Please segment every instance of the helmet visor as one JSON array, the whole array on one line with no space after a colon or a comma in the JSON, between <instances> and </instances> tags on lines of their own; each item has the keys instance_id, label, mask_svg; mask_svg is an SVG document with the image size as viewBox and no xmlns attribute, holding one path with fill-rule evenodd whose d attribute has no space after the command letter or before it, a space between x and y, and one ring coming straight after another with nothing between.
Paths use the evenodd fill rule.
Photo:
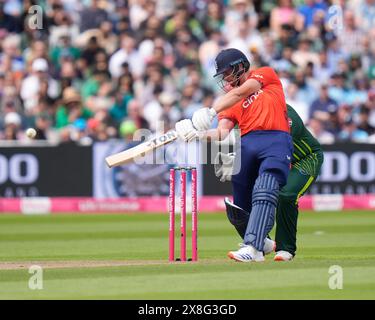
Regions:
<instances>
[{"instance_id":1,"label":"helmet visor","mask_svg":"<svg viewBox=\"0 0 375 320\"><path fill-rule=\"evenodd\" d=\"M244 66L243 63L241 63L229 68L223 72L214 76L216 78L218 85L223 91L228 92L234 88L240 86L242 78L245 75L246 71Z\"/></svg>"}]
</instances>

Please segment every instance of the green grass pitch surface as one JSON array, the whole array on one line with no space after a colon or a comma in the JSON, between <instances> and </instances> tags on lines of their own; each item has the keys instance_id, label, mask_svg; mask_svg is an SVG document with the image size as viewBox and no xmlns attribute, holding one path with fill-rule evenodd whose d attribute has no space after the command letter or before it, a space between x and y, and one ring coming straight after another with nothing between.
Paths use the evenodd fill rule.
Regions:
<instances>
[{"instance_id":1,"label":"green grass pitch surface","mask_svg":"<svg viewBox=\"0 0 375 320\"><path fill-rule=\"evenodd\" d=\"M224 214L200 214L199 219L199 263L168 263L168 216L164 214L96 215L24 216L0 215L0 299L375 299L375 212L350 212L304 212L300 213L298 240L298 254L293 262L273 262L273 254L269 255L264 263L238 263L226 258L227 251L235 249L240 240ZM28 286L30 275L28 266L37 263L51 266L43 269L43 290L30 290ZM329 288L329 268L334 265L342 266L343 273L343 289L333 290ZM180 243L176 240L177 249Z\"/></svg>"}]
</instances>

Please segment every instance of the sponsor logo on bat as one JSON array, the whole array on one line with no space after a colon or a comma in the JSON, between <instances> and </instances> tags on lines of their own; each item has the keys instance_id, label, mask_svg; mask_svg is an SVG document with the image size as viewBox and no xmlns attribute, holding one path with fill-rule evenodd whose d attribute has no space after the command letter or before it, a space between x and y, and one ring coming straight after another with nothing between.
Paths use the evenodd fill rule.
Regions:
<instances>
[{"instance_id":1,"label":"sponsor logo on bat","mask_svg":"<svg viewBox=\"0 0 375 320\"><path fill-rule=\"evenodd\" d=\"M168 132L165 134L159 137L153 139L148 142L147 146L157 146L158 144L162 144L169 140L174 138L176 137L176 133L172 131L173 132Z\"/></svg>"}]
</instances>

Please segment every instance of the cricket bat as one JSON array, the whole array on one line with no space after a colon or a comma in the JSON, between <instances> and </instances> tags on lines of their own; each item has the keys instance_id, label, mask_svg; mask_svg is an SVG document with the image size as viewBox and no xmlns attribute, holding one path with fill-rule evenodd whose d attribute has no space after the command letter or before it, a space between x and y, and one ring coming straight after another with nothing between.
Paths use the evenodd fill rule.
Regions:
<instances>
[{"instance_id":1,"label":"cricket bat","mask_svg":"<svg viewBox=\"0 0 375 320\"><path fill-rule=\"evenodd\" d=\"M132 148L109 156L105 158L106 162L109 168L122 165L131 162L135 158L139 156L143 155L171 142L175 141L178 137L177 133L172 130L160 136L150 140L142 143Z\"/></svg>"}]
</instances>

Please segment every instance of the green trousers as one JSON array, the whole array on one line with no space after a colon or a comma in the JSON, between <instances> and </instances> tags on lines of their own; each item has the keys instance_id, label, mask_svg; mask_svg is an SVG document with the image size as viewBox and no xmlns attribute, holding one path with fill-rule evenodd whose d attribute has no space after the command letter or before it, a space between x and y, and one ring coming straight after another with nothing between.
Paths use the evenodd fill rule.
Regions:
<instances>
[{"instance_id":1,"label":"green trousers","mask_svg":"<svg viewBox=\"0 0 375 320\"><path fill-rule=\"evenodd\" d=\"M280 191L276 215L276 233L275 237L276 245L276 251L283 250L295 255L297 249L296 242L298 213L298 203L299 199L308 189L318 176L323 162L323 153L313 153L293 164L293 165L289 173L287 183Z\"/></svg>"}]
</instances>

